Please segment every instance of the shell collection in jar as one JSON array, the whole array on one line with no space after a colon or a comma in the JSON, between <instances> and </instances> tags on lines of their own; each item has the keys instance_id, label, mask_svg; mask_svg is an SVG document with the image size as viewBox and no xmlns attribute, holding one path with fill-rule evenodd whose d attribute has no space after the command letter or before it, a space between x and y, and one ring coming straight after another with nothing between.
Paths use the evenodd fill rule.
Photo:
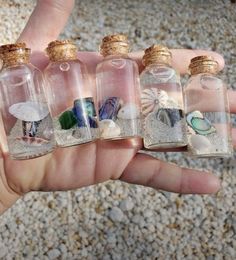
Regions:
<instances>
[{"instance_id":1,"label":"shell collection in jar","mask_svg":"<svg viewBox=\"0 0 236 260\"><path fill-rule=\"evenodd\" d=\"M54 41L48 44L46 51L49 58L49 63L44 72L46 83L41 72L29 63L30 50L25 43L10 44L0 46L0 57L3 65L0 76L1 113L8 143L9 153L12 159L29 159L44 155L54 150L56 143L60 148L87 143L97 139L106 140L116 140L137 137L143 138L144 148L152 150L157 149L182 147L187 145L189 154L200 157L223 157L232 155L233 149L232 145L230 115L226 86L222 80L216 76L218 69L218 63L210 56L200 56L192 59L189 68L191 75L183 91L178 73L171 66L171 52L167 47L160 45L154 45L146 49L142 61L144 69L139 78L139 72L137 63L129 57L129 45L127 36L120 34L103 37L100 49L103 58L96 68L96 87L89 75L86 66L77 57L77 46L70 40Z\"/></svg>"},{"instance_id":2,"label":"shell collection in jar","mask_svg":"<svg viewBox=\"0 0 236 260\"><path fill-rule=\"evenodd\" d=\"M212 57L206 56L198 56L200 57L193 58L189 67L191 76L184 90L186 117L188 128L188 146L190 154L201 157L218 157L230 156L232 152L231 134L230 113L227 95L227 90L225 85L221 79L216 76L218 69L218 64Z\"/></svg>"},{"instance_id":3,"label":"shell collection in jar","mask_svg":"<svg viewBox=\"0 0 236 260\"><path fill-rule=\"evenodd\" d=\"M175 70L170 66L171 62L171 52L164 46L158 45L154 45L145 50L145 54L143 58L143 63L145 67L144 71L140 74L141 89L142 87L141 98L142 115L143 135L144 147L148 149L167 148L172 148L186 146L187 144L186 129L186 123L184 113L183 98L183 94L179 76Z\"/></svg>"},{"instance_id":4,"label":"shell collection in jar","mask_svg":"<svg viewBox=\"0 0 236 260\"><path fill-rule=\"evenodd\" d=\"M26 159L38 157L48 153L52 151L54 147L54 139L52 122L45 96L44 90L42 73L32 65L29 63L30 49L28 49L24 43L14 44L4 45L0 47L0 56L3 61L3 68L0 74L0 84L2 101L2 105L1 109L3 122L7 138L9 151L10 156L14 159Z\"/></svg>"},{"instance_id":5,"label":"shell collection in jar","mask_svg":"<svg viewBox=\"0 0 236 260\"><path fill-rule=\"evenodd\" d=\"M100 51L104 58L97 66L96 71L97 93L99 119L100 139L109 139L113 140L118 139L124 139L137 136L141 136L140 113L140 92L138 67L135 61L134 61L128 57L129 46L127 36L118 34L105 37L102 42L100 49Z\"/></svg>"},{"instance_id":6,"label":"shell collection in jar","mask_svg":"<svg viewBox=\"0 0 236 260\"><path fill-rule=\"evenodd\" d=\"M62 41L53 41L48 46L47 51L50 61L44 72L47 84L47 96L50 109L53 120L54 130L56 142L58 146L63 147L71 146L85 143L93 141L98 138L98 134L99 134L95 107L92 92L93 92L92 87L86 67L77 57L77 48L74 43L68 40Z\"/></svg>"}]
</instances>

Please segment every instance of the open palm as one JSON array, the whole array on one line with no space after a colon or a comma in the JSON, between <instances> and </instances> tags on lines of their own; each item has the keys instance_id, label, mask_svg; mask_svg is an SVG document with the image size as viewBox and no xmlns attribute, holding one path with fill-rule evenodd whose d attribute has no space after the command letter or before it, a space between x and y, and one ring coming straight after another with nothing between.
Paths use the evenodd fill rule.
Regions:
<instances>
[{"instance_id":1,"label":"open palm","mask_svg":"<svg viewBox=\"0 0 236 260\"><path fill-rule=\"evenodd\" d=\"M120 179L127 182L139 184L170 191L185 193L212 193L217 191L220 186L220 182L216 177L209 173L202 174L200 171L179 168L177 165L171 164L157 160L147 155L138 153L142 146L142 141L139 139L122 140L113 142L109 141L99 141L74 147L64 148L58 148L52 153L42 157L29 160L19 161L10 159L5 145L6 141L3 132L1 128L1 148L0 177L0 213L7 209L22 195L27 192L35 190L49 191L56 190L68 190L90 185L112 179ZM26 27L20 37L19 41L25 41L34 51L32 61L36 66L42 69L47 65L47 59L42 52L48 42L55 39L63 28L73 6L73 1L45 1L39 1ZM222 69L224 64L223 59L219 54L213 52L186 50L172 50L173 58L173 66L182 73L186 72L188 64L191 58L197 55L206 54L213 55L218 61ZM95 69L97 64L102 58L98 53L92 52L79 52L79 59L87 65L89 71L94 81L95 75ZM134 53L130 55L138 62L140 69L142 69L140 62L142 53ZM231 110L235 109L231 103ZM53 25L50 20L54 20Z\"/></svg>"}]
</instances>

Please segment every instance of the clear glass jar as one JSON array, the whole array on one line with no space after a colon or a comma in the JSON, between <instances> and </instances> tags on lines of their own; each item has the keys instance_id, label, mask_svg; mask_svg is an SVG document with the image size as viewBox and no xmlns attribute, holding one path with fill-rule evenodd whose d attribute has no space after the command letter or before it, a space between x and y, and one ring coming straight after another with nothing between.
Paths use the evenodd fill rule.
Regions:
<instances>
[{"instance_id":1,"label":"clear glass jar","mask_svg":"<svg viewBox=\"0 0 236 260\"><path fill-rule=\"evenodd\" d=\"M62 41L53 41L48 46L47 51L50 61L47 67L44 71L45 78L47 83L47 97L51 113L53 120L54 130L56 142L59 147L64 147L87 143L96 140L99 134L97 119L93 95L92 96L93 90L86 67L77 57L77 48L74 43L68 40Z\"/></svg>"},{"instance_id":2,"label":"clear glass jar","mask_svg":"<svg viewBox=\"0 0 236 260\"><path fill-rule=\"evenodd\" d=\"M230 113L227 94L227 88L223 81L215 75L218 73L218 64L212 57L204 56L200 56L191 60L190 68L191 76L184 89L186 117L188 128L188 146L189 154L200 157L226 157L231 156L232 152Z\"/></svg>"},{"instance_id":3,"label":"clear glass jar","mask_svg":"<svg viewBox=\"0 0 236 260\"><path fill-rule=\"evenodd\" d=\"M128 50L129 48L126 35L112 35L104 38L101 48L101 52L104 58L97 66L96 71L97 93L99 117L100 138L113 140L130 138L138 136L141 136L140 111L140 89L138 65L128 57Z\"/></svg>"},{"instance_id":4,"label":"clear glass jar","mask_svg":"<svg viewBox=\"0 0 236 260\"><path fill-rule=\"evenodd\" d=\"M148 149L171 148L182 147L187 145L186 124L184 113L183 98L183 92L180 80L179 74L170 66L171 62L171 54L167 47L159 45L154 45L145 50L145 54L143 58L144 69L140 76L141 88L142 90L141 95L141 99L143 134L144 147Z\"/></svg>"},{"instance_id":5,"label":"clear glass jar","mask_svg":"<svg viewBox=\"0 0 236 260\"><path fill-rule=\"evenodd\" d=\"M3 123L7 138L9 151L10 156L14 159L28 159L38 157L46 154L52 151L55 145L52 122L45 96L44 89L44 80L41 72L31 64L29 63L30 49L28 49L24 43L6 45L0 46L0 56L3 61L3 68L0 74L1 102L1 107Z\"/></svg>"}]
</instances>

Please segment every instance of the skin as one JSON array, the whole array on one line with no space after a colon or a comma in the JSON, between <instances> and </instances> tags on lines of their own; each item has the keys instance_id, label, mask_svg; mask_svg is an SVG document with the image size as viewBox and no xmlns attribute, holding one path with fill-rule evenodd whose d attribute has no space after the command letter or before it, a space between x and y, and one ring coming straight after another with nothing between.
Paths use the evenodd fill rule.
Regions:
<instances>
[{"instance_id":1,"label":"skin","mask_svg":"<svg viewBox=\"0 0 236 260\"><path fill-rule=\"evenodd\" d=\"M151 157L137 152L143 147L141 139L134 139L111 142L101 141L69 148L58 148L51 154L35 159L20 161L10 159L8 154L5 135L0 121L0 139L1 143L0 158L0 214L13 205L15 201L26 193L32 191L45 191L68 190L74 189L106 181L110 179L116 180L117 179L130 183L142 185L173 192L182 193L187 193L208 194L217 192L220 188L220 182L218 178L210 173L205 173L195 170L181 168L174 164L163 162ZM48 60L42 52L46 47L48 42L55 40L63 29L73 7L74 3L72 0L68 1L58 0L53 1L47 0L40 0L37 4L25 28L21 34L18 40L26 42L33 52L32 59L32 63L41 69L46 67ZM224 66L224 61L221 55L211 52L200 50L172 50L173 60L173 67L181 73L186 73L191 58L198 55L212 55L218 62L222 70ZM95 75L95 69L97 64L102 58L98 53L92 52L78 52L78 58L87 65L90 74L94 81ZM236 106L233 101L236 97L235 91L229 91L230 107L232 113L236 112ZM138 62L140 71L143 69L141 62L142 52L132 53L132 58ZM233 128L233 137L234 143L236 138L236 132Z\"/></svg>"}]
</instances>

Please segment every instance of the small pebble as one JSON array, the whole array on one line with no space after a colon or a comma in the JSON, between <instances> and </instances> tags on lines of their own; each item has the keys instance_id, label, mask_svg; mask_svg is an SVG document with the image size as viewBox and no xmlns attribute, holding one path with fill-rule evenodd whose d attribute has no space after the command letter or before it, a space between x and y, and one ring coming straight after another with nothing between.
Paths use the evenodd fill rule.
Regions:
<instances>
[{"instance_id":1,"label":"small pebble","mask_svg":"<svg viewBox=\"0 0 236 260\"><path fill-rule=\"evenodd\" d=\"M8 252L7 247L3 246L0 245L0 259L1 259L6 256Z\"/></svg>"},{"instance_id":2,"label":"small pebble","mask_svg":"<svg viewBox=\"0 0 236 260\"><path fill-rule=\"evenodd\" d=\"M112 221L117 222L121 222L123 220L124 216L124 215L121 209L117 207L113 207L109 214L110 217Z\"/></svg>"},{"instance_id":3,"label":"small pebble","mask_svg":"<svg viewBox=\"0 0 236 260\"><path fill-rule=\"evenodd\" d=\"M48 253L47 254L50 260L53 259L51 260L56 259L61 255L61 252L59 250L55 249L48 251Z\"/></svg>"},{"instance_id":4,"label":"small pebble","mask_svg":"<svg viewBox=\"0 0 236 260\"><path fill-rule=\"evenodd\" d=\"M134 205L134 204L131 198L126 198L128 199L123 200L120 205L120 208L124 211L129 211L133 209Z\"/></svg>"}]
</instances>

